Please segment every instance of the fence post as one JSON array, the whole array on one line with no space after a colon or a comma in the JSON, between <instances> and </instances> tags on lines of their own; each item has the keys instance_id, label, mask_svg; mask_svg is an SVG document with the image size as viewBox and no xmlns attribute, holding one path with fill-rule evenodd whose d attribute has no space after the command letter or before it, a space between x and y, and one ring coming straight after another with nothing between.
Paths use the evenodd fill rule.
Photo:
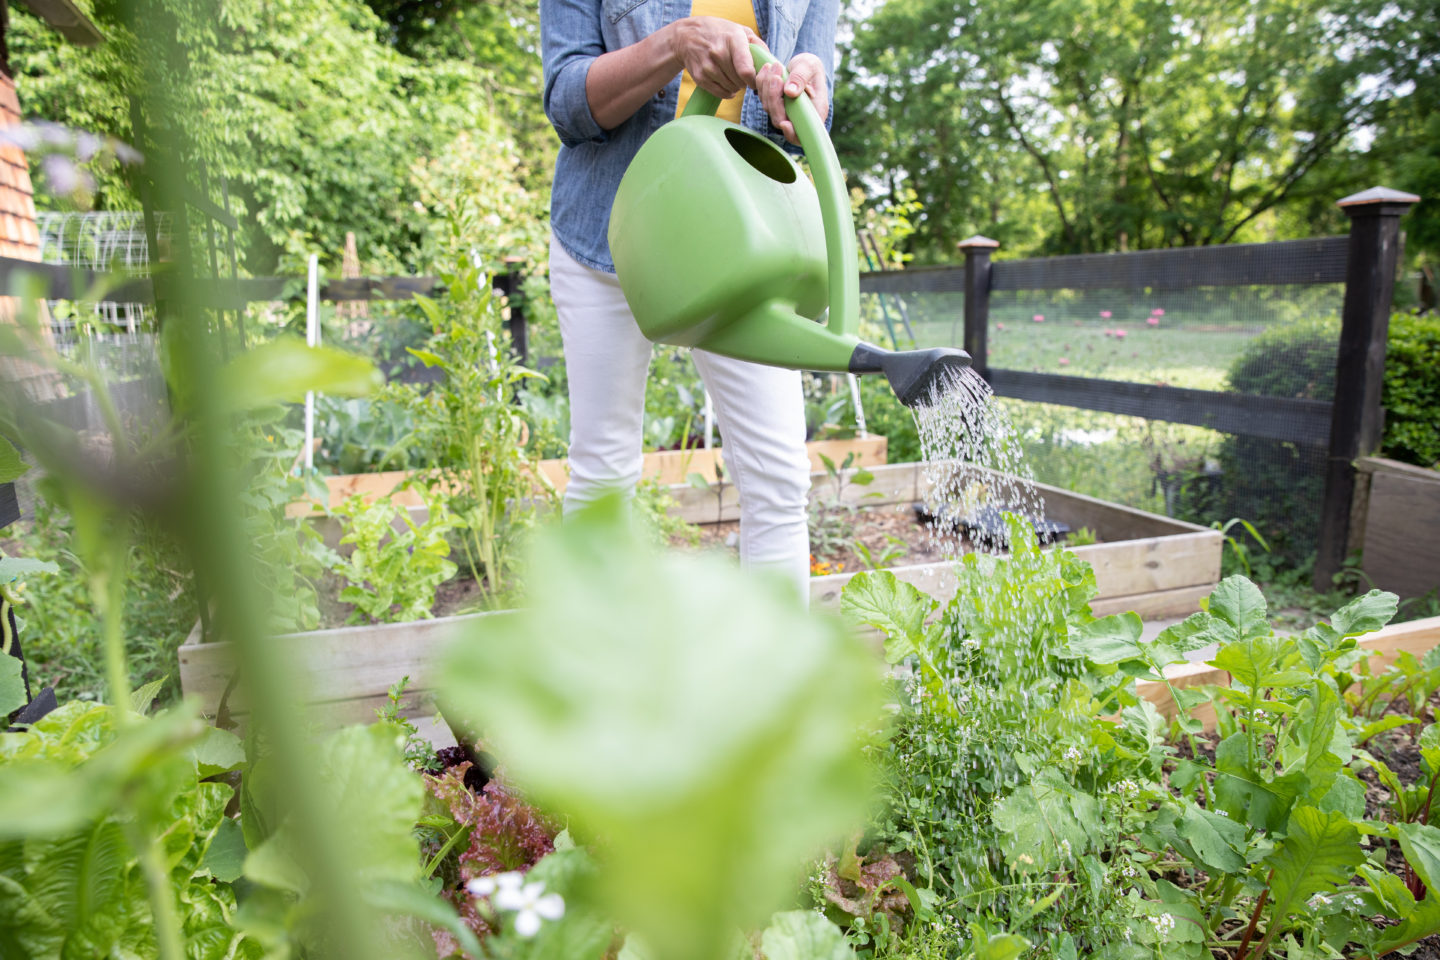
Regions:
<instances>
[{"instance_id":1,"label":"fence post","mask_svg":"<svg viewBox=\"0 0 1440 960\"><path fill-rule=\"evenodd\" d=\"M1351 220L1341 327L1319 539L1312 583L1316 590L1328 590L1346 558L1356 482L1354 460L1371 453L1379 446L1383 424L1381 398L1389 320L1398 258L1399 220L1420 197L1379 186L1337 201Z\"/></svg>"},{"instance_id":2,"label":"fence post","mask_svg":"<svg viewBox=\"0 0 1440 960\"><path fill-rule=\"evenodd\" d=\"M977 234L957 243L964 256L964 322L963 347L972 359L972 366L980 375L988 378L988 316L992 252L999 246L999 242Z\"/></svg>"},{"instance_id":3,"label":"fence post","mask_svg":"<svg viewBox=\"0 0 1440 960\"><path fill-rule=\"evenodd\" d=\"M503 261L505 266L505 272L496 275L493 279L494 289L507 297L510 314L508 325L514 350L522 365L528 363L528 328L525 316L520 287L523 276L521 270L523 259L518 257L505 257Z\"/></svg>"}]
</instances>

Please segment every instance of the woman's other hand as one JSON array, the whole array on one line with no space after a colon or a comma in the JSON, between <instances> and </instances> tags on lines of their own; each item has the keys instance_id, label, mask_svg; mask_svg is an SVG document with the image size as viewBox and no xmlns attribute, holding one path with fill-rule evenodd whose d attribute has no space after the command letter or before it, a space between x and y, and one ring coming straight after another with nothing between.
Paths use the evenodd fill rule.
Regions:
<instances>
[{"instance_id":1,"label":"woman's other hand","mask_svg":"<svg viewBox=\"0 0 1440 960\"><path fill-rule=\"evenodd\" d=\"M692 16L674 22L671 43L672 54L690 75L698 87L724 100L756 85L756 72L749 44L766 45L752 30L723 18L704 16Z\"/></svg>"},{"instance_id":2,"label":"woman's other hand","mask_svg":"<svg viewBox=\"0 0 1440 960\"><path fill-rule=\"evenodd\" d=\"M801 53L792 58L788 65L788 78L782 82L782 72L778 63L766 64L756 75L756 88L762 103L776 126L790 143L799 145L793 125L786 114L785 97L797 98L802 91L810 97L821 120L827 119L829 111L828 90L823 65L816 55L808 53Z\"/></svg>"}]
</instances>

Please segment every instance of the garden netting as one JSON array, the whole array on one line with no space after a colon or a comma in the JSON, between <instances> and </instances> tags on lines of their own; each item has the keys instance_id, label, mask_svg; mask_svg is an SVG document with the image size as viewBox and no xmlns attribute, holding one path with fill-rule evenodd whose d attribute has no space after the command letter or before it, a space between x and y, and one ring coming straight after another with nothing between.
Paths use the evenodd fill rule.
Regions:
<instances>
[{"instance_id":1,"label":"garden netting","mask_svg":"<svg viewBox=\"0 0 1440 960\"><path fill-rule=\"evenodd\" d=\"M988 366L993 369L1326 402L1332 399L1343 287L1340 283L1161 288L992 290L989 301ZM1262 532L1276 553L1294 563L1313 552L1318 535L1329 428L1313 419L1290 426L1292 440L1229 433L1151 418L1144 404L1131 402L1122 414L1006 398L1002 400L1015 424L1038 481L1205 525L1242 517ZM902 342L909 333L920 346L963 346L963 292L956 269L954 289L900 294L864 294L864 318L888 336L887 317ZM1257 401L1256 417L1275 418L1274 410Z\"/></svg>"}]
</instances>

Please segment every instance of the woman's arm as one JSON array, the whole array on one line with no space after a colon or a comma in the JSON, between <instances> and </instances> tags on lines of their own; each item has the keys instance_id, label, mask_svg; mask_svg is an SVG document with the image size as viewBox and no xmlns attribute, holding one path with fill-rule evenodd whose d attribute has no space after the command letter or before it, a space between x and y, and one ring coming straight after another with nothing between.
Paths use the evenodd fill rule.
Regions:
<instances>
[{"instance_id":1,"label":"woman's arm","mask_svg":"<svg viewBox=\"0 0 1440 960\"><path fill-rule=\"evenodd\" d=\"M602 129L609 130L619 126L683 70L688 70L698 86L724 100L755 84L756 74L748 44L763 43L753 32L733 22L717 17L688 17L669 24L635 44L598 56L591 65L586 79L586 94L592 116Z\"/></svg>"}]
</instances>

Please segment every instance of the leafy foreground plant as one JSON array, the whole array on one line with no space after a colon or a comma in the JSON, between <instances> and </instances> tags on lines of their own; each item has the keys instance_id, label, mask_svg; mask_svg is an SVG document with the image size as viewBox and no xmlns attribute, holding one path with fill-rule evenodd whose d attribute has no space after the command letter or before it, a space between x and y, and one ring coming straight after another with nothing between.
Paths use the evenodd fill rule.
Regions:
<instances>
[{"instance_id":1,"label":"leafy foreground plant","mask_svg":"<svg viewBox=\"0 0 1440 960\"><path fill-rule=\"evenodd\" d=\"M946 607L886 572L856 576L842 600L850 615L885 632L887 660L910 669L897 691L901 709L894 736L878 755L887 775L887 808L856 851L859 866L893 859L907 868L888 882L894 891L915 884L911 916L948 929L950 948L983 958L1002 929L1044 958L1246 957L1381 957L1440 929L1440 829L1423 822L1388 822L1367 815L1361 771L1385 767L1362 746L1377 731L1375 723L1348 710L1344 693L1357 682L1365 656L1355 638L1384 625L1395 610L1395 597L1372 591L1297 638L1275 637L1267 621L1265 600L1250 582L1236 576L1222 582L1201 612L1142 644L1140 619L1134 613L1095 619L1087 606L1095 591L1091 569L1063 551L1040 553L1030 532L1011 518L1009 559L967 556L958 569L959 591ZM1231 688L1171 689L1182 714L1173 725L1136 694L1135 679L1163 680L1163 668L1214 644L1212 663L1232 674ZM877 915L863 919L879 953L903 951L907 941ZM1432 724L1420 737L1426 780L1440 771L1440 732ZM1417 883L1410 886L1384 866L1390 846L1398 846ZM1203 740L1195 710L1213 707L1219 726L1214 742ZM854 926L857 916L846 916L831 882L820 891L833 917ZM1184 742L1179 750L1166 741L1172 728ZM1399 923L1381 928L1376 915Z\"/></svg>"},{"instance_id":2,"label":"leafy foreground plant","mask_svg":"<svg viewBox=\"0 0 1440 960\"><path fill-rule=\"evenodd\" d=\"M545 540L534 556L530 607L514 615L481 622L447 656L442 701L450 714L480 728L516 782L545 809L565 812L577 837L595 837L596 876L577 893L583 903L617 920L654 960L705 960L733 955L735 930L756 926L784 902L808 854L854 825L865 811L868 775L861 754L861 733L881 715L876 666L861 644L834 622L807 614L788 584L742 572L715 558L656 554L631 541L618 501L611 498ZM843 950L839 934L812 915L795 928ZM793 945L770 957L832 957Z\"/></svg>"},{"instance_id":3,"label":"leafy foreground plant","mask_svg":"<svg viewBox=\"0 0 1440 960\"><path fill-rule=\"evenodd\" d=\"M0 733L0 956L40 960L53 957L154 956L160 951L147 897L149 883L169 885L179 910L184 938L190 956L255 958L261 955L260 944L236 929L237 899L233 886L244 851L224 811L234 792L229 784L206 779L238 768L245 758L237 737L205 726L189 710L176 710L120 729L115 708L72 700L22 732ZM144 851L147 830L162 838L156 862L144 863L136 851ZM137 695L137 700L154 695L154 687ZM115 809L123 795L129 808Z\"/></svg>"}]
</instances>

